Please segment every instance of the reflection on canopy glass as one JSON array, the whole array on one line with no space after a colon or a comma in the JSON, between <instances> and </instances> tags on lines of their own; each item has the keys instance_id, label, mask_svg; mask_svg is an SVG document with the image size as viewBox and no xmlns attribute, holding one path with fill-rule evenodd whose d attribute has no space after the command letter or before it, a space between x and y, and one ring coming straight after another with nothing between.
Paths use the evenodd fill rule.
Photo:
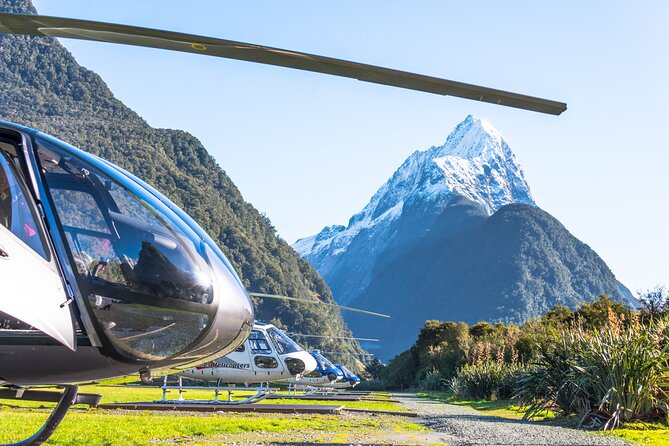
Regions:
<instances>
[{"instance_id":1,"label":"reflection on canopy glass","mask_svg":"<svg viewBox=\"0 0 669 446\"><path fill-rule=\"evenodd\" d=\"M80 288L87 299L92 315L118 352L133 359L152 360L165 358L182 352L201 335L212 321L216 308L213 301L212 275L201 239L181 224L178 216L151 196L140 197L128 187L87 162L58 147L42 142L37 148L41 166L60 224L61 233L67 243Z\"/></svg>"},{"instance_id":2,"label":"reflection on canopy glass","mask_svg":"<svg viewBox=\"0 0 669 446\"><path fill-rule=\"evenodd\" d=\"M0 224L8 229L24 243L44 258L49 260L40 229L37 224L34 208L29 201L28 194L19 178L14 162L4 150L0 150Z\"/></svg>"},{"instance_id":3,"label":"reflection on canopy glass","mask_svg":"<svg viewBox=\"0 0 669 446\"><path fill-rule=\"evenodd\" d=\"M274 327L267 329L267 331L270 337L273 341L276 347L279 354L285 354L297 352L304 350L280 330Z\"/></svg>"},{"instance_id":4,"label":"reflection on canopy glass","mask_svg":"<svg viewBox=\"0 0 669 446\"><path fill-rule=\"evenodd\" d=\"M355 374L349 370L349 369L342 365L338 365L338 366L345 376L347 378L355 376Z\"/></svg>"},{"instance_id":5,"label":"reflection on canopy glass","mask_svg":"<svg viewBox=\"0 0 669 446\"><path fill-rule=\"evenodd\" d=\"M318 353L312 353L312 355L316 360L321 370L331 370L336 369L334 365L327 359L320 354Z\"/></svg>"}]
</instances>

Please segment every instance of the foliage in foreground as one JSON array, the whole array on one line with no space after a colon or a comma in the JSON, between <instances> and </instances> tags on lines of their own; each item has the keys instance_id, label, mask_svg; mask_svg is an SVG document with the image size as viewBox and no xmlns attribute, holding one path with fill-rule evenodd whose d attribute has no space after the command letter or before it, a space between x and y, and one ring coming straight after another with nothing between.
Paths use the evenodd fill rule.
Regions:
<instances>
[{"instance_id":1,"label":"foliage in foreground","mask_svg":"<svg viewBox=\"0 0 669 446\"><path fill-rule=\"evenodd\" d=\"M461 398L479 400L487 400L508 399L514 394L516 381L520 378L521 368L518 364L506 364L502 362L494 361L488 359L472 364L466 364L449 382L450 390L457 396Z\"/></svg>"},{"instance_id":2,"label":"foliage in foreground","mask_svg":"<svg viewBox=\"0 0 669 446\"><path fill-rule=\"evenodd\" d=\"M585 304L575 311L562 307L555 307L541 318L517 327L512 325L480 323L470 326L463 323L428 321L414 346L394 359L380 374L383 380L393 387L412 387L427 390L441 390L444 386L458 398L470 400L492 400L515 397L518 405L528 407L525 418L540 417L548 411L577 417L584 426L612 429L633 421L669 420L669 306L665 290L659 288L649 293L646 306L639 311L634 311L612 301L604 296L592 304Z\"/></svg>"},{"instance_id":3,"label":"foliage in foreground","mask_svg":"<svg viewBox=\"0 0 669 446\"><path fill-rule=\"evenodd\" d=\"M421 330L414 346L394 358L378 375L388 388L400 389L413 388L428 390L439 390L433 384L439 380L433 374L438 373L442 383L455 377L464 366L484 361L491 361L508 364L529 364L537 360L543 351L549 350L560 342L561 334L575 326L579 326L589 330L595 330L607 324L610 311L619 318L630 320L632 311L603 295L598 301L584 304L576 312L562 306L556 306L539 319L530 321L520 326L480 322L471 326L463 322L451 322L427 321Z\"/></svg>"},{"instance_id":4,"label":"foliage in foreground","mask_svg":"<svg viewBox=\"0 0 669 446\"><path fill-rule=\"evenodd\" d=\"M669 411L669 332L666 319L654 320L641 324L637 318L626 326L612 314L611 322L601 330L593 332L578 328L564 335L559 345L543 353L537 365L518 382L518 398L530 404L526 417L548 408L557 407L564 413L577 413L582 417L582 421L608 429L617 427L626 422L639 419L644 420L666 417Z\"/></svg>"}]
</instances>

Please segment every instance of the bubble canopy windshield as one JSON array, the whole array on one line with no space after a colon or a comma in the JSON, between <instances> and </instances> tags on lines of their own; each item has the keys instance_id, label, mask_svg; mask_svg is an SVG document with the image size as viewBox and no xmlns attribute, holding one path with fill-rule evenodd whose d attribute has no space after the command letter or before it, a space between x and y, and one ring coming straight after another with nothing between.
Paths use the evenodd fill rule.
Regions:
<instances>
[{"instance_id":1,"label":"bubble canopy windshield","mask_svg":"<svg viewBox=\"0 0 669 446\"><path fill-rule=\"evenodd\" d=\"M251 303L238 277L221 251L196 223L160 193L108 162L44 135L37 138L37 156L51 203L85 309L101 340L123 358L132 361L158 361L176 356L195 347L212 328L224 322L237 326L237 331L250 330L253 319Z\"/></svg>"},{"instance_id":2,"label":"bubble canopy windshield","mask_svg":"<svg viewBox=\"0 0 669 446\"><path fill-rule=\"evenodd\" d=\"M319 353L315 352L311 352L311 354L316 360L319 367L319 371L323 373L330 372L335 372L339 376L343 376L343 373L331 362Z\"/></svg>"}]
</instances>

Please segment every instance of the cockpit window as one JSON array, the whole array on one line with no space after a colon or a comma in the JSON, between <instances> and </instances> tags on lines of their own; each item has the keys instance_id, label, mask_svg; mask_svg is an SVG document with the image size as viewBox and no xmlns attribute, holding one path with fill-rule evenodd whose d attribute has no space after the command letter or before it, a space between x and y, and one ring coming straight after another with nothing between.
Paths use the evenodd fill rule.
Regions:
<instances>
[{"instance_id":1,"label":"cockpit window","mask_svg":"<svg viewBox=\"0 0 669 446\"><path fill-rule=\"evenodd\" d=\"M141 192L122 183L93 165L52 144L40 142L38 146L39 159L63 237L67 243L80 288L86 297L93 318L119 353L131 359L148 360L164 359L182 352L208 328L216 309L213 299L212 275L201 239L178 223L180 218L152 196L140 196Z\"/></svg>"},{"instance_id":2,"label":"cockpit window","mask_svg":"<svg viewBox=\"0 0 669 446\"><path fill-rule=\"evenodd\" d=\"M286 335L281 331L274 327L267 330L269 336L272 340L279 354L285 354L297 352L303 350L302 348Z\"/></svg>"},{"instance_id":3,"label":"cockpit window","mask_svg":"<svg viewBox=\"0 0 669 446\"><path fill-rule=\"evenodd\" d=\"M335 366L327 359L320 354L318 353L312 353L312 355L316 360L321 370L331 370L335 369Z\"/></svg>"},{"instance_id":4,"label":"cockpit window","mask_svg":"<svg viewBox=\"0 0 669 446\"><path fill-rule=\"evenodd\" d=\"M346 378L355 376L354 375L354 373L352 372L344 366L342 365L338 365L338 366L345 376Z\"/></svg>"},{"instance_id":5,"label":"cockpit window","mask_svg":"<svg viewBox=\"0 0 669 446\"><path fill-rule=\"evenodd\" d=\"M14 162L4 150L0 149L0 224L8 229L23 242L43 258L49 260L44 238L35 213L35 208L16 169Z\"/></svg>"},{"instance_id":6,"label":"cockpit window","mask_svg":"<svg viewBox=\"0 0 669 446\"><path fill-rule=\"evenodd\" d=\"M248 339L249 344L250 348L252 354L271 354L272 352L271 348L265 336L261 331L257 330L252 330Z\"/></svg>"}]
</instances>

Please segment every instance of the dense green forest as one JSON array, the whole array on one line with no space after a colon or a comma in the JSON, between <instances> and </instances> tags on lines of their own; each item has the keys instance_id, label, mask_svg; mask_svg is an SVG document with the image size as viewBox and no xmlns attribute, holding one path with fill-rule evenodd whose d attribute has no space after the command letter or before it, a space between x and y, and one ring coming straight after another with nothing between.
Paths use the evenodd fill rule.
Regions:
<instances>
[{"instance_id":1,"label":"dense green forest","mask_svg":"<svg viewBox=\"0 0 669 446\"><path fill-rule=\"evenodd\" d=\"M0 35L0 119L27 125L57 137L73 145L110 160L140 177L161 191L193 217L220 245L250 291L316 298L328 302L333 302L330 290L315 270L278 236L269 219L244 200L240 192L223 170L195 137L183 131L151 128L143 119L117 99L98 75L79 65L68 51L54 39ZM339 311L330 307L267 299L256 301L257 318L274 323L293 332L343 337L350 336ZM308 347L337 352L336 359L358 370L361 366L357 359L363 351L355 341L325 338L300 338L300 342ZM0 0L0 12L36 13L29 0Z\"/></svg>"}]
</instances>

